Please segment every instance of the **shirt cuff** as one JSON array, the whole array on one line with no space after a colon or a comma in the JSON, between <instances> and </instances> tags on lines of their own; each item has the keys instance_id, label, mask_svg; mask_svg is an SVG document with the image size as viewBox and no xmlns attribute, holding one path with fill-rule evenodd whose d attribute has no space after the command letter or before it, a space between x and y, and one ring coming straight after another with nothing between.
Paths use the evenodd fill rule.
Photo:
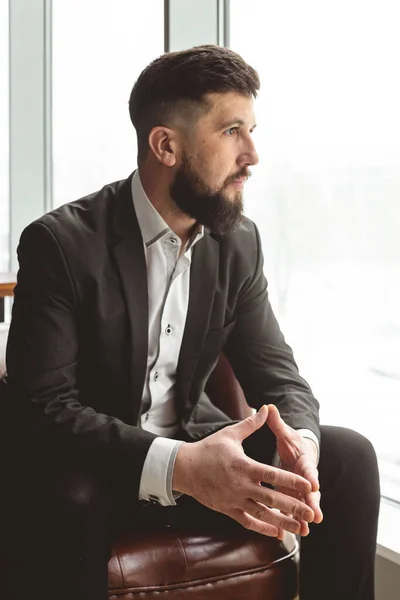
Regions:
<instances>
[{"instance_id":1,"label":"shirt cuff","mask_svg":"<svg viewBox=\"0 0 400 600\"><path fill-rule=\"evenodd\" d=\"M175 498L172 489L172 480L173 470L177 453L181 445L185 442L168 438L157 437L152 443L147 454L143 467L139 490L139 499L158 503L164 506L176 505Z\"/></svg>"}]
</instances>

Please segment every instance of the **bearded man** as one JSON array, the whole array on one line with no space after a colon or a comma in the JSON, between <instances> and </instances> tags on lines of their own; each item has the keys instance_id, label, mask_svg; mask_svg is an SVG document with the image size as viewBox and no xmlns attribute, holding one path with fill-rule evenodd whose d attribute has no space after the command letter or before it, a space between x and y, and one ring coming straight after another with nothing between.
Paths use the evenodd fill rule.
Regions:
<instances>
[{"instance_id":1,"label":"bearded man","mask_svg":"<svg viewBox=\"0 0 400 600\"><path fill-rule=\"evenodd\" d=\"M111 183L91 195L56 209L28 226L22 234L18 251L20 265L7 352L7 387L20 435L12 437L24 457L9 488L11 530L29 531L30 595L50 599L57 584L57 599L107 599L107 567L112 537L120 525L140 523L144 514L164 515L173 510L177 519L208 519L243 526L264 535L281 538L285 530L302 536L300 589L302 600L371 600L379 493L376 458L369 441L351 431L319 426L318 405L307 382L301 377L269 304L259 233L254 223L243 216L243 187L258 159L252 136L256 123L253 104L259 88L258 74L240 56L224 47L204 46L164 55L152 62L140 75L130 95L129 110L138 137L138 169L125 180ZM252 416L235 424L211 403L203 390L221 352L226 355L251 407L258 411ZM48 590L41 576L35 575L35 554L49 566Z\"/></svg>"}]
</instances>

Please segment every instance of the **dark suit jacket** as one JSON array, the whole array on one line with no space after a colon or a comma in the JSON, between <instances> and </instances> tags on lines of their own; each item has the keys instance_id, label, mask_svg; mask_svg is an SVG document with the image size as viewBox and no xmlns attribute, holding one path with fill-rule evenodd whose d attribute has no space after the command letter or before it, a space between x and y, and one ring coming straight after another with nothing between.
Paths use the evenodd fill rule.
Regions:
<instances>
[{"instance_id":1,"label":"dark suit jacket","mask_svg":"<svg viewBox=\"0 0 400 600\"><path fill-rule=\"evenodd\" d=\"M139 485L143 464L154 435L137 427L146 370L148 317L147 276L143 244L131 197L130 178L105 186L101 191L53 211L28 226L22 234L18 251L20 265L7 350L8 389L18 422L23 422L31 446L41 446L55 456L58 452L101 457L111 470L117 465ZM183 429L191 439L198 439L219 427L228 418L206 401L204 387L222 349L230 361L250 405L256 408L267 402L277 404L285 420L294 428L310 428L318 437L318 404L305 381L300 377L290 349L285 342L269 304L258 231L250 219L244 219L237 231L218 240L207 232L193 249L188 313L177 371L176 395L177 409Z\"/></svg>"}]
</instances>

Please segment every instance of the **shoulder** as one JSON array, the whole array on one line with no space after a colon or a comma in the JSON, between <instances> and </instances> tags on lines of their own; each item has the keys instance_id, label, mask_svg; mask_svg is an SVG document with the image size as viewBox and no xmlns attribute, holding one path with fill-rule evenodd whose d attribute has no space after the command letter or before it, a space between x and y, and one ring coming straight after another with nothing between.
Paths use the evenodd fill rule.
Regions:
<instances>
[{"instance_id":1,"label":"shoulder","mask_svg":"<svg viewBox=\"0 0 400 600\"><path fill-rule=\"evenodd\" d=\"M106 185L100 190L69 203L63 205L47 213L36 220L27 227L22 234L21 241L25 238L48 237L65 251L73 249L75 253L80 253L83 257L86 252L98 244L104 245L105 241L111 236L114 211L116 200L123 190L128 191L130 178Z\"/></svg>"},{"instance_id":2,"label":"shoulder","mask_svg":"<svg viewBox=\"0 0 400 600\"><path fill-rule=\"evenodd\" d=\"M43 225L52 231L57 235L66 236L72 233L78 235L80 231L86 235L100 233L104 232L104 226L111 221L116 199L121 189L128 180L122 180L106 185L101 189L77 200L63 205L39 218L35 223Z\"/></svg>"}]
</instances>

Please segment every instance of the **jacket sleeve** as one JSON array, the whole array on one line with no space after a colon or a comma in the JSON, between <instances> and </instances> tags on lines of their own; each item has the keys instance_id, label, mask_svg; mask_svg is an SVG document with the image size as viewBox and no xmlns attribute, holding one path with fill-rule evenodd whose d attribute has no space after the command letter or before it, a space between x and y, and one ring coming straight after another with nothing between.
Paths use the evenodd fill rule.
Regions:
<instances>
[{"instance_id":1,"label":"jacket sleeve","mask_svg":"<svg viewBox=\"0 0 400 600\"><path fill-rule=\"evenodd\" d=\"M50 453L62 448L65 452L84 457L96 456L112 471L116 466L134 479L138 489L143 464L149 448L156 436L108 415L97 412L91 407L81 404L77 375L77 364L79 348L79 300L66 258L53 232L42 222L35 222L23 232L18 250L19 268L6 356L9 389L14 407L38 443L42 436L48 441Z\"/></svg>"},{"instance_id":2,"label":"jacket sleeve","mask_svg":"<svg viewBox=\"0 0 400 600\"><path fill-rule=\"evenodd\" d=\"M259 233L254 223L253 249L255 246L255 270L242 288L238 297L235 314L236 322L224 350L242 387L249 405L256 408L269 403L276 404L284 421L294 429L310 429L320 441L319 420L319 405L308 384L300 375L291 349L286 342L275 317L268 298L267 282L263 272L263 258Z\"/></svg>"}]
</instances>

